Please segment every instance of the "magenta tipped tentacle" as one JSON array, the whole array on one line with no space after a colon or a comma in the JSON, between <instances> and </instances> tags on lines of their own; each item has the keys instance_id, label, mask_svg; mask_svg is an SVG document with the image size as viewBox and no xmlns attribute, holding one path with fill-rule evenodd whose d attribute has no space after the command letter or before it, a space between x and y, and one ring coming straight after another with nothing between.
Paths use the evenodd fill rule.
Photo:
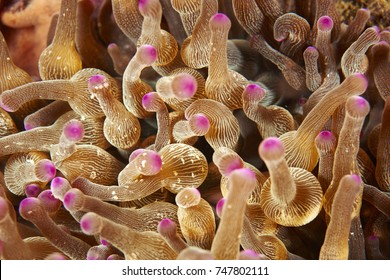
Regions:
<instances>
[{"instance_id":1,"label":"magenta tipped tentacle","mask_svg":"<svg viewBox=\"0 0 390 280\"><path fill-rule=\"evenodd\" d=\"M206 115L202 114L201 112L190 117L188 121L191 129L193 131L195 135L200 136L207 134L210 128L210 122Z\"/></svg>"},{"instance_id":2,"label":"magenta tipped tentacle","mask_svg":"<svg viewBox=\"0 0 390 280\"><path fill-rule=\"evenodd\" d=\"M54 197L62 201L64 200L64 196L67 191L71 189L71 186L68 180L62 177L55 177L51 182L50 188Z\"/></svg>"},{"instance_id":3,"label":"magenta tipped tentacle","mask_svg":"<svg viewBox=\"0 0 390 280\"><path fill-rule=\"evenodd\" d=\"M87 252L91 246L85 242L67 233L53 221L50 217L43 204L39 199L35 198L27 198L22 200L19 206L19 212L22 217L27 220L32 222L49 241L56 247L63 252L68 256L73 259L86 259Z\"/></svg>"},{"instance_id":4,"label":"magenta tipped tentacle","mask_svg":"<svg viewBox=\"0 0 390 280\"><path fill-rule=\"evenodd\" d=\"M266 160L270 160L283 157L285 150L283 145L281 141L277 138L273 137L269 137L263 141L262 142L259 147L259 151L261 154L263 159Z\"/></svg>"},{"instance_id":5,"label":"magenta tipped tentacle","mask_svg":"<svg viewBox=\"0 0 390 280\"><path fill-rule=\"evenodd\" d=\"M131 154L130 158L134 158L131 161L134 165L140 174L147 175L155 175L160 172L160 171L162 167L162 161L161 157L157 152L150 150L143 150L143 151L139 153L139 151L136 152L137 156L133 157Z\"/></svg>"},{"instance_id":6,"label":"magenta tipped tentacle","mask_svg":"<svg viewBox=\"0 0 390 280\"><path fill-rule=\"evenodd\" d=\"M100 234L104 238L108 240L114 246L123 252L126 259L140 260L153 259L175 259L177 254L173 251L159 234L151 231L139 232L119 224L113 222L94 213L90 212L83 216L80 222L81 229L85 234L90 235Z\"/></svg>"},{"instance_id":7,"label":"magenta tipped tentacle","mask_svg":"<svg viewBox=\"0 0 390 280\"><path fill-rule=\"evenodd\" d=\"M39 186L40 185L38 185L34 183L30 184L28 184L25 188L25 192L27 197L37 197L39 194L41 190Z\"/></svg>"},{"instance_id":8,"label":"magenta tipped tentacle","mask_svg":"<svg viewBox=\"0 0 390 280\"><path fill-rule=\"evenodd\" d=\"M41 202L48 213L49 215L54 214L57 212L62 205L61 200L55 198L51 190L45 190L41 192L37 197Z\"/></svg>"},{"instance_id":9,"label":"magenta tipped tentacle","mask_svg":"<svg viewBox=\"0 0 390 280\"><path fill-rule=\"evenodd\" d=\"M38 179L44 182L46 181L47 182L54 178L56 174L56 169L55 164L51 161L47 159L44 159L37 162L34 169L35 169L35 173Z\"/></svg>"},{"instance_id":10,"label":"magenta tipped tentacle","mask_svg":"<svg viewBox=\"0 0 390 280\"><path fill-rule=\"evenodd\" d=\"M333 26L333 21L331 17L327 16L323 16L318 19L317 24L318 29L325 31L329 31L332 30Z\"/></svg>"},{"instance_id":11,"label":"magenta tipped tentacle","mask_svg":"<svg viewBox=\"0 0 390 280\"><path fill-rule=\"evenodd\" d=\"M84 128L83 124L80 121L74 120L69 122L64 126L63 130L63 134L66 139L71 142L78 142L83 138L84 134Z\"/></svg>"},{"instance_id":12,"label":"magenta tipped tentacle","mask_svg":"<svg viewBox=\"0 0 390 280\"><path fill-rule=\"evenodd\" d=\"M78 205L83 203L79 201L81 197L77 195L77 192L81 192L77 189L71 189L64 195L63 199L63 203L66 209L72 212L79 210L77 206L80 206Z\"/></svg>"},{"instance_id":13,"label":"magenta tipped tentacle","mask_svg":"<svg viewBox=\"0 0 390 280\"><path fill-rule=\"evenodd\" d=\"M85 234L92 235L97 234L100 232L102 225L102 224L99 218L100 217L93 213L88 213L84 215L80 221L80 225L82 230Z\"/></svg>"},{"instance_id":14,"label":"magenta tipped tentacle","mask_svg":"<svg viewBox=\"0 0 390 280\"><path fill-rule=\"evenodd\" d=\"M173 95L179 99L188 99L192 97L193 97L197 90L197 82L193 76L185 73L181 73L183 74L178 74L172 81L172 83Z\"/></svg>"},{"instance_id":15,"label":"magenta tipped tentacle","mask_svg":"<svg viewBox=\"0 0 390 280\"><path fill-rule=\"evenodd\" d=\"M328 141L335 138L334 137L334 136L331 131L325 130L323 131L321 131L317 137L322 141Z\"/></svg>"}]
</instances>

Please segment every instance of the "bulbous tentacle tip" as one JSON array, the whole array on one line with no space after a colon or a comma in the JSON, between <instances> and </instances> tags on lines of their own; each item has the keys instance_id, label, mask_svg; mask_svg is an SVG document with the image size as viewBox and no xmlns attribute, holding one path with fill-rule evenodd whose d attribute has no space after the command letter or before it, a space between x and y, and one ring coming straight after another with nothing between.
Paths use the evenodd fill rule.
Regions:
<instances>
[{"instance_id":1,"label":"bulbous tentacle tip","mask_svg":"<svg viewBox=\"0 0 390 280\"><path fill-rule=\"evenodd\" d=\"M101 245L108 246L111 244L105 239L101 237L100 236L100 241Z\"/></svg>"},{"instance_id":2,"label":"bulbous tentacle tip","mask_svg":"<svg viewBox=\"0 0 390 280\"><path fill-rule=\"evenodd\" d=\"M131 162L143 152L147 150L146 149L140 148L135 150L130 154L129 158L129 162Z\"/></svg>"},{"instance_id":3,"label":"bulbous tentacle tip","mask_svg":"<svg viewBox=\"0 0 390 280\"><path fill-rule=\"evenodd\" d=\"M260 260L265 260L268 258L265 255L257 253L256 251L249 249L247 249L240 252L239 260L257 260L262 259Z\"/></svg>"},{"instance_id":4,"label":"bulbous tentacle tip","mask_svg":"<svg viewBox=\"0 0 390 280\"><path fill-rule=\"evenodd\" d=\"M151 65L157 60L157 56L158 56L157 50L154 46L144 44L146 45L141 45L137 51L139 57L142 62L143 63L147 65Z\"/></svg>"},{"instance_id":5,"label":"bulbous tentacle tip","mask_svg":"<svg viewBox=\"0 0 390 280\"><path fill-rule=\"evenodd\" d=\"M315 54L318 56L319 55L318 52L317 48L313 46L308 46L305 50L304 52L307 52Z\"/></svg>"},{"instance_id":6,"label":"bulbous tentacle tip","mask_svg":"<svg viewBox=\"0 0 390 280\"><path fill-rule=\"evenodd\" d=\"M89 84L93 86L95 85L99 85L105 82L106 82L107 78L103 75L101 74L98 74L91 76L89 80Z\"/></svg>"},{"instance_id":7,"label":"bulbous tentacle tip","mask_svg":"<svg viewBox=\"0 0 390 280\"><path fill-rule=\"evenodd\" d=\"M27 197L37 197L39 195L40 191L40 187L36 184L32 183L34 184L30 184L25 187L25 193Z\"/></svg>"},{"instance_id":8,"label":"bulbous tentacle tip","mask_svg":"<svg viewBox=\"0 0 390 280\"><path fill-rule=\"evenodd\" d=\"M265 97L265 92L263 88L260 85L256 84L248 84L245 88L242 96L244 100L251 99L261 100L261 99Z\"/></svg>"},{"instance_id":9,"label":"bulbous tentacle tip","mask_svg":"<svg viewBox=\"0 0 390 280\"><path fill-rule=\"evenodd\" d=\"M252 181L253 182L257 180L256 177L255 173L250 169L248 168L240 168L232 171L229 175L229 179L233 181L237 181L242 180L246 182Z\"/></svg>"},{"instance_id":10,"label":"bulbous tentacle tip","mask_svg":"<svg viewBox=\"0 0 390 280\"><path fill-rule=\"evenodd\" d=\"M370 109L370 105L368 101L362 97L360 96L351 96L353 97L349 97L346 102L346 107L347 111L348 111L354 115L363 117L367 115L369 113Z\"/></svg>"},{"instance_id":11,"label":"bulbous tentacle tip","mask_svg":"<svg viewBox=\"0 0 390 280\"><path fill-rule=\"evenodd\" d=\"M175 200L177 205L182 208L188 208L199 204L201 200L201 196L199 191L195 188L186 188L182 190L176 195L176 196Z\"/></svg>"},{"instance_id":12,"label":"bulbous tentacle tip","mask_svg":"<svg viewBox=\"0 0 390 280\"><path fill-rule=\"evenodd\" d=\"M108 80L105 76L100 74L96 74L96 75L91 76L89 80L88 81L88 90L92 93L96 94L100 88L101 89L108 87Z\"/></svg>"},{"instance_id":13,"label":"bulbous tentacle tip","mask_svg":"<svg viewBox=\"0 0 390 280\"><path fill-rule=\"evenodd\" d=\"M360 176L356 174L353 174L349 175L348 179L352 181L356 184L358 185L362 184L362 180Z\"/></svg>"},{"instance_id":14,"label":"bulbous tentacle tip","mask_svg":"<svg viewBox=\"0 0 390 280\"><path fill-rule=\"evenodd\" d=\"M352 82L361 84L363 91L365 91L367 89L368 85L368 80L366 76L362 73L354 73L347 77L346 79L350 78L352 81Z\"/></svg>"},{"instance_id":15,"label":"bulbous tentacle tip","mask_svg":"<svg viewBox=\"0 0 390 280\"><path fill-rule=\"evenodd\" d=\"M157 4L159 2L155 0L139 0L138 2L138 6L139 12L140 12L142 16L147 16L153 4Z\"/></svg>"},{"instance_id":16,"label":"bulbous tentacle tip","mask_svg":"<svg viewBox=\"0 0 390 280\"><path fill-rule=\"evenodd\" d=\"M323 16L319 18L317 22L317 26L320 30L324 31L328 31L332 30L333 26L333 21L331 17L327 16Z\"/></svg>"},{"instance_id":17,"label":"bulbous tentacle tip","mask_svg":"<svg viewBox=\"0 0 390 280\"><path fill-rule=\"evenodd\" d=\"M28 123L24 123L24 127L26 131L36 128L36 126L32 124Z\"/></svg>"},{"instance_id":18,"label":"bulbous tentacle tip","mask_svg":"<svg viewBox=\"0 0 390 280\"><path fill-rule=\"evenodd\" d=\"M149 92L151 93L146 93L142 98L142 99L141 103L144 109L149 112L152 112L156 111L158 104L155 103L159 102L157 100L159 97L157 93L155 92Z\"/></svg>"},{"instance_id":19,"label":"bulbous tentacle tip","mask_svg":"<svg viewBox=\"0 0 390 280\"><path fill-rule=\"evenodd\" d=\"M47 182L51 180L55 177L56 173L56 168L54 164L51 160L47 159L43 159L43 160L38 161L35 167L35 172L38 179L44 182Z\"/></svg>"},{"instance_id":20,"label":"bulbous tentacle tip","mask_svg":"<svg viewBox=\"0 0 390 280\"><path fill-rule=\"evenodd\" d=\"M39 199L34 197L29 197L22 200L19 205L19 212L23 218L25 218L29 216L32 212L33 211L42 205Z\"/></svg>"},{"instance_id":21,"label":"bulbous tentacle tip","mask_svg":"<svg viewBox=\"0 0 390 280\"><path fill-rule=\"evenodd\" d=\"M176 97L180 99L185 100L190 98L193 97L197 90L197 82L195 78L191 75L184 73L178 75L173 79L172 84L172 88Z\"/></svg>"},{"instance_id":22,"label":"bulbous tentacle tip","mask_svg":"<svg viewBox=\"0 0 390 280\"><path fill-rule=\"evenodd\" d=\"M80 221L80 225L83 232L88 235L94 235L99 233L101 229L102 225L102 223L101 219L97 214L90 212L89 212L82 217Z\"/></svg>"},{"instance_id":23,"label":"bulbous tentacle tip","mask_svg":"<svg viewBox=\"0 0 390 280\"><path fill-rule=\"evenodd\" d=\"M53 210L58 209L61 205L61 201L54 196L51 190L44 190L38 195L38 199L40 199L43 204Z\"/></svg>"},{"instance_id":24,"label":"bulbous tentacle tip","mask_svg":"<svg viewBox=\"0 0 390 280\"><path fill-rule=\"evenodd\" d=\"M264 139L259 146L259 153L260 157L264 160L272 160L279 159L284 156L285 149L284 148L283 144L279 138L274 137L271 137Z\"/></svg>"},{"instance_id":25,"label":"bulbous tentacle tip","mask_svg":"<svg viewBox=\"0 0 390 280\"><path fill-rule=\"evenodd\" d=\"M53 196L59 199L63 199L64 194L71 188L69 181L67 179L60 177L56 177L52 179L50 186Z\"/></svg>"},{"instance_id":26,"label":"bulbous tentacle tip","mask_svg":"<svg viewBox=\"0 0 390 280\"><path fill-rule=\"evenodd\" d=\"M65 125L63 129L63 133L66 138L67 139L72 142L77 142L81 140L84 136L84 128L83 123L77 120L71 120Z\"/></svg>"},{"instance_id":27,"label":"bulbous tentacle tip","mask_svg":"<svg viewBox=\"0 0 390 280\"><path fill-rule=\"evenodd\" d=\"M118 47L119 46L115 43L110 43L109 45L108 43L107 49L114 49Z\"/></svg>"},{"instance_id":28,"label":"bulbous tentacle tip","mask_svg":"<svg viewBox=\"0 0 390 280\"><path fill-rule=\"evenodd\" d=\"M176 225L175 222L168 218L163 218L159 223L157 227L157 231L161 234L166 233L164 232L169 232L173 229L177 230L176 229Z\"/></svg>"},{"instance_id":29,"label":"bulbous tentacle tip","mask_svg":"<svg viewBox=\"0 0 390 280\"><path fill-rule=\"evenodd\" d=\"M230 28L231 24L231 22L228 16L222 13L217 13L211 17L209 21L210 26L211 28L216 27L216 28L221 27L226 27Z\"/></svg>"},{"instance_id":30,"label":"bulbous tentacle tip","mask_svg":"<svg viewBox=\"0 0 390 280\"><path fill-rule=\"evenodd\" d=\"M144 175L154 175L160 172L162 168L162 161L161 157L157 152L150 150L144 150L140 152L136 150L138 155L134 157L134 156L130 155L130 159L134 160L135 166L140 173Z\"/></svg>"},{"instance_id":31,"label":"bulbous tentacle tip","mask_svg":"<svg viewBox=\"0 0 390 280\"><path fill-rule=\"evenodd\" d=\"M205 135L209 130L211 125L209 119L204 114L200 113L193 115L189 120L189 124L192 130L198 135Z\"/></svg>"},{"instance_id":32,"label":"bulbous tentacle tip","mask_svg":"<svg viewBox=\"0 0 390 280\"><path fill-rule=\"evenodd\" d=\"M64 196L63 203L65 208L69 211L75 211L79 210L79 209L83 203L83 194L80 190L73 188L66 192L66 193Z\"/></svg>"},{"instance_id":33,"label":"bulbous tentacle tip","mask_svg":"<svg viewBox=\"0 0 390 280\"><path fill-rule=\"evenodd\" d=\"M325 130L319 133L317 137L321 140L324 141L329 141L335 139L335 138L334 134L331 131Z\"/></svg>"}]
</instances>

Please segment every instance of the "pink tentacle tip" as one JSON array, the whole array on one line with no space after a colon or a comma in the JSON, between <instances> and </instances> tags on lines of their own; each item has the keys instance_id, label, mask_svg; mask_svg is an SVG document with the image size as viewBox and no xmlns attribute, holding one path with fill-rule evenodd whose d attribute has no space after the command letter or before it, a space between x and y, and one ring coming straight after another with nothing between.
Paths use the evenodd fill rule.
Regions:
<instances>
[{"instance_id":1,"label":"pink tentacle tip","mask_svg":"<svg viewBox=\"0 0 390 280\"><path fill-rule=\"evenodd\" d=\"M246 256L250 257L254 257L255 258L260 256L256 251L249 249L247 249L240 252Z\"/></svg>"},{"instance_id":2,"label":"pink tentacle tip","mask_svg":"<svg viewBox=\"0 0 390 280\"><path fill-rule=\"evenodd\" d=\"M355 73L351 75L350 75L353 79L357 79L364 83L363 85L364 89L364 91L367 89L368 85L368 80L366 76L362 73Z\"/></svg>"},{"instance_id":3,"label":"pink tentacle tip","mask_svg":"<svg viewBox=\"0 0 390 280\"><path fill-rule=\"evenodd\" d=\"M25 192L27 197L37 197L39 194L40 193L40 189L38 185L34 184L30 184L25 187Z\"/></svg>"},{"instance_id":4,"label":"pink tentacle tip","mask_svg":"<svg viewBox=\"0 0 390 280\"><path fill-rule=\"evenodd\" d=\"M152 166L153 164L154 169L156 169L156 172L160 171L162 167L162 161L161 156L157 153L152 153L150 157L151 161Z\"/></svg>"},{"instance_id":5,"label":"pink tentacle tip","mask_svg":"<svg viewBox=\"0 0 390 280\"><path fill-rule=\"evenodd\" d=\"M145 94L142 98L142 106L143 106L145 110L150 110L154 107L153 105L158 97L158 96L156 92L152 92Z\"/></svg>"},{"instance_id":6,"label":"pink tentacle tip","mask_svg":"<svg viewBox=\"0 0 390 280\"><path fill-rule=\"evenodd\" d=\"M179 76L178 76L176 80L176 82L174 86L177 90L175 93L176 97L180 99L188 99L192 97L196 93L197 87L197 83L194 77L188 74L183 74Z\"/></svg>"},{"instance_id":7,"label":"pink tentacle tip","mask_svg":"<svg viewBox=\"0 0 390 280\"><path fill-rule=\"evenodd\" d=\"M332 30L333 26L333 21L331 17L327 16L323 16L318 19L317 26L320 30L324 31L328 31Z\"/></svg>"},{"instance_id":8,"label":"pink tentacle tip","mask_svg":"<svg viewBox=\"0 0 390 280\"><path fill-rule=\"evenodd\" d=\"M80 141L84 136L84 128L83 124L80 121L76 120L72 120L66 124L63 130L63 132L65 136L69 141L76 142Z\"/></svg>"},{"instance_id":9,"label":"pink tentacle tip","mask_svg":"<svg viewBox=\"0 0 390 280\"><path fill-rule=\"evenodd\" d=\"M316 47L312 46L308 46L305 50L305 52L317 53L318 55L318 51Z\"/></svg>"},{"instance_id":10,"label":"pink tentacle tip","mask_svg":"<svg viewBox=\"0 0 390 280\"><path fill-rule=\"evenodd\" d=\"M108 246L109 244L109 242L105 239L100 237L100 243L104 246Z\"/></svg>"},{"instance_id":11,"label":"pink tentacle tip","mask_svg":"<svg viewBox=\"0 0 390 280\"><path fill-rule=\"evenodd\" d=\"M362 116L364 116L368 114L370 110L370 106L367 100L360 96L353 96L347 99L347 106L351 109L356 113Z\"/></svg>"},{"instance_id":12,"label":"pink tentacle tip","mask_svg":"<svg viewBox=\"0 0 390 280\"><path fill-rule=\"evenodd\" d=\"M350 174L351 179L355 181L356 183L360 185L361 183L362 185L362 180L360 176L356 174L352 174L351 176Z\"/></svg>"},{"instance_id":13,"label":"pink tentacle tip","mask_svg":"<svg viewBox=\"0 0 390 280\"><path fill-rule=\"evenodd\" d=\"M223 198L219 200L216 205L216 213L218 217L221 217L222 215L223 208L226 201L226 198Z\"/></svg>"},{"instance_id":14,"label":"pink tentacle tip","mask_svg":"<svg viewBox=\"0 0 390 280\"><path fill-rule=\"evenodd\" d=\"M53 178L51 182L51 186L50 186L52 191L55 190L57 190L63 188L67 180L64 178L60 177L57 177Z\"/></svg>"},{"instance_id":15,"label":"pink tentacle tip","mask_svg":"<svg viewBox=\"0 0 390 280\"><path fill-rule=\"evenodd\" d=\"M270 137L263 140L259 147L259 153L267 158L272 155L274 157L279 157L283 155L284 153L284 148L283 144L279 138L274 137Z\"/></svg>"},{"instance_id":16,"label":"pink tentacle tip","mask_svg":"<svg viewBox=\"0 0 390 280\"><path fill-rule=\"evenodd\" d=\"M216 27L220 26L222 27L229 26L230 28L231 22L229 18L229 17L222 13L217 13L211 17L209 22L211 26L216 26Z\"/></svg>"},{"instance_id":17,"label":"pink tentacle tip","mask_svg":"<svg viewBox=\"0 0 390 280\"><path fill-rule=\"evenodd\" d=\"M248 99L261 99L265 96L265 92L263 88L260 85L256 84L250 84L248 85L247 85L243 92L243 98Z\"/></svg>"},{"instance_id":18,"label":"pink tentacle tip","mask_svg":"<svg viewBox=\"0 0 390 280\"><path fill-rule=\"evenodd\" d=\"M101 224L98 216L94 213L90 213L92 212L86 214L81 218L80 222L80 226L82 230L85 234L92 235L93 235L99 232L100 228L100 224Z\"/></svg>"},{"instance_id":19,"label":"pink tentacle tip","mask_svg":"<svg viewBox=\"0 0 390 280\"><path fill-rule=\"evenodd\" d=\"M142 153L147 150L145 149L139 148L141 149L137 149L132 152L129 157L129 162L131 162L132 161Z\"/></svg>"},{"instance_id":20,"label":"pink tentacle tip","mask_svg":"<svg viewBox=\"0 0 390 280\"><path fill-rule=\"evenodd\" d=\"M208 117L203 114L197 114L193 116L193 120L192 120L194 125L201 130L205 132L207 132L208 131L210 127L210 123Z\"/></svg>"},{"instance_id":21,"label":"pink tentacle tip","mask_svg":"<svg viewBox=\"0 0 390 280\"><path fill-rule=\"evenodd\" d=\"M24 127L26 131L36 128L36 126L34 124L28 123L25 122L24 125Z\"/></svg>"},{"instance_id":22,"label":"pink tentacle tip","mask_svg":"<svg viewBox=\"0 0 390 280\"><path fill-rule=\"evenodd\" d=\"M42 160L38 163L40 176L44 181L49 181L55 177L56 173L56 168L53 162L49 160L44 160L46 159Z\"/></svg>"},{"instance_id":23,"label":"pink tentacle tip","mask_svg":"<svg viewBox=\"0 0 390 280\"><path fill-rule=\"evenodd\" d=\"M92 92L93 92L97 89L98 89L109 86L105 84L107 84L107 79L104 75L98 74L96 75L91 76L88 82L88 89Z\"/></svg>"},{"instance_id":24,"label":"pink tentacle tip","mask_svg":"<svg viewBox=\"0 0 390 280\"><path fill-rule=\"evenodd\" d=\"M140 55L142 60L145 64L150 65L154 63L157 59L157 52L156 48L151 45L143 45L138 49L139 55Z\"/></svg>"},{"instance_id":25,"label":"pink tentacle tip","mask_svg":"<svg viewBox=\"0 0 390 280\"><path fill-rule=\"evenodd\" d=\"M378 35L379 36L381 32L381 29L377 26L373 26L370 28L373 28L376 32Z\"/></svg>"},{"instance_id":26,"label":"pink tentacle tip","mask_svg":"<svg viewBox=\"0 0 390 280\"><path fill-rule=\"evenodd\" d=\"M34 210L40 206L41 206L39 199L33 197L29 197L22 200L19 205L19 211L22 216L30 215L32 212Z\"/></svg>"},{"instance_id":27,"label":"pink tentacle tip","mask_svg":"<svg viewBox=\"0 0 390 280\"><path fill-rule=\"evenodd\" d=\"M227 168L226 167L225 173L224 175L228 176L234 171L238 169L239 169L243 168L243 164L242 160L238 159L233 159L235 160L232 160Z\"/></svg>"},{"instance_id":28,"label":"pink tentacle tip","mask_svg":"<svg viewBox=\"0 0 390 280\"><path fill-rule=\"evenodd\" d=\"M75 206L77 199L78 193L81 192L77 189L70 189L64 196L63 203L66 209L68 210L72 210Z\"/></svg>"},{"instance_id":29,"label":"pink tentacle tip","mask_svg":"<svg viewBox=\"0 0 390 280\"><path fill-rule=\"evenodd\" d=\"M108 50L113 49L119 48L117 47L119 46L115 43L111 43L109 44L108 44L107 48Z\"/></svg>"},{"instance_id":30,"label":"pink tentacle tip","mask_svg":"<svg viewBox=\"0 0 390 280\"><path fill-rule=\"evenodd\" d=\"M330 141L335 139L335 137L331 131L323 130L325 131L321 131L318 136L319 140L324 141Z\"/></svg>"},{"instance_id":31,"label":"pink tentacle tip","mask_svg":"<svg viewBox=\"0 0 390 280\"><path fill-rule=\"evenodd\" d=\"M241 168L233 171L230 175L230 177L234 176L235 177L240 177L244 180L256 180L256 176L254 172L251 169L247 168Z\"/></svg>"},{"instance_id":32,"label":"pink tentacle tip","mask_svg":"<svg viewBox=\"0 0 390 280\"><path fill-rule=\"evenodd\" d=\"M145 12L147 8L149 3L150 3L150 0L139 0L138 3L138 7L140 11L141 12Z\"/></svg>"},{"instance_id":33,"label":"pink tentacle tip","mask_svg":"<svg viewBox=\"0 0 390 280\"><path fill-rule=\"evenodd\" d=\"M44 190L38 195L38 199L39 199L45 203L43 204L49 204L49 203L53 205L56 204L61 204L61 201L54 197L54 196L51 190Z\"/></svg>"},{"instance_id":34,"label":"pink tentacle tip","mask_svg":"<svg viewBox=\"0 0 390 280\"><path fill-rule=\"evenodd\" d=\"M164 218L159 222L158 227L160 229L164 229L172 227L172 226L174 223L171 219L167 218Z\"/></svg>"},{"instance_id":35,"label":"pink tentacle tip","mask_svg":"<svg viewBox=\"0 0 390 280\"><path fill-rule=\"evenodd\" d=\"M150 150L145 150L142 152L134 158L134 163L135 167L141 174L150 176L151 175L155 175L161 171L162 167L162 161L161 157L157 152ZM130 155L130 158L132 158L132 155Z\"/></svg>"}]
</instances>

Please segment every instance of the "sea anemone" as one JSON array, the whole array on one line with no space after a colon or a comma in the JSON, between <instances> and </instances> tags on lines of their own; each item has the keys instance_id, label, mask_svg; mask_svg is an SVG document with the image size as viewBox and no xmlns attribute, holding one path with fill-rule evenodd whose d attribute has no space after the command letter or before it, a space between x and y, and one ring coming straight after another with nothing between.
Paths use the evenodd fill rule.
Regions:
<instances>
[{"instance_id":1,"label":"sea anemone","mask_svg":"<svg viewBox=\"0 0 390 280\"><path fill-rule=\"evenodd\" d=\"M230 0L54 0L4 0L0 7L0 259L153 260L209 260L350 259L390 259L390 24L390 5L381 0Z\"/></svg>"}]
</instances>

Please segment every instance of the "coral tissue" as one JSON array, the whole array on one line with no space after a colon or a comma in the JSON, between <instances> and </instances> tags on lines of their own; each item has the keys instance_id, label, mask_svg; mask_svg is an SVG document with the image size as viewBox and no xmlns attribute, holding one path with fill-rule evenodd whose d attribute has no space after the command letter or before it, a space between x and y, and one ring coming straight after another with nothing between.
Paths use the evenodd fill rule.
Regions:
<instances>
[{"instance_id":1,"label":"coral tissue","mask_svg":"<svg viewBox=\"0 0 390 280\"><path fill-rule=\"evenodd\" d=\"M390 259L390 5L387 1L311 0L107 0L5 0L0 3L0 259L105 260L196 260L360 259Z\"/></svg>"}]
</instances>

